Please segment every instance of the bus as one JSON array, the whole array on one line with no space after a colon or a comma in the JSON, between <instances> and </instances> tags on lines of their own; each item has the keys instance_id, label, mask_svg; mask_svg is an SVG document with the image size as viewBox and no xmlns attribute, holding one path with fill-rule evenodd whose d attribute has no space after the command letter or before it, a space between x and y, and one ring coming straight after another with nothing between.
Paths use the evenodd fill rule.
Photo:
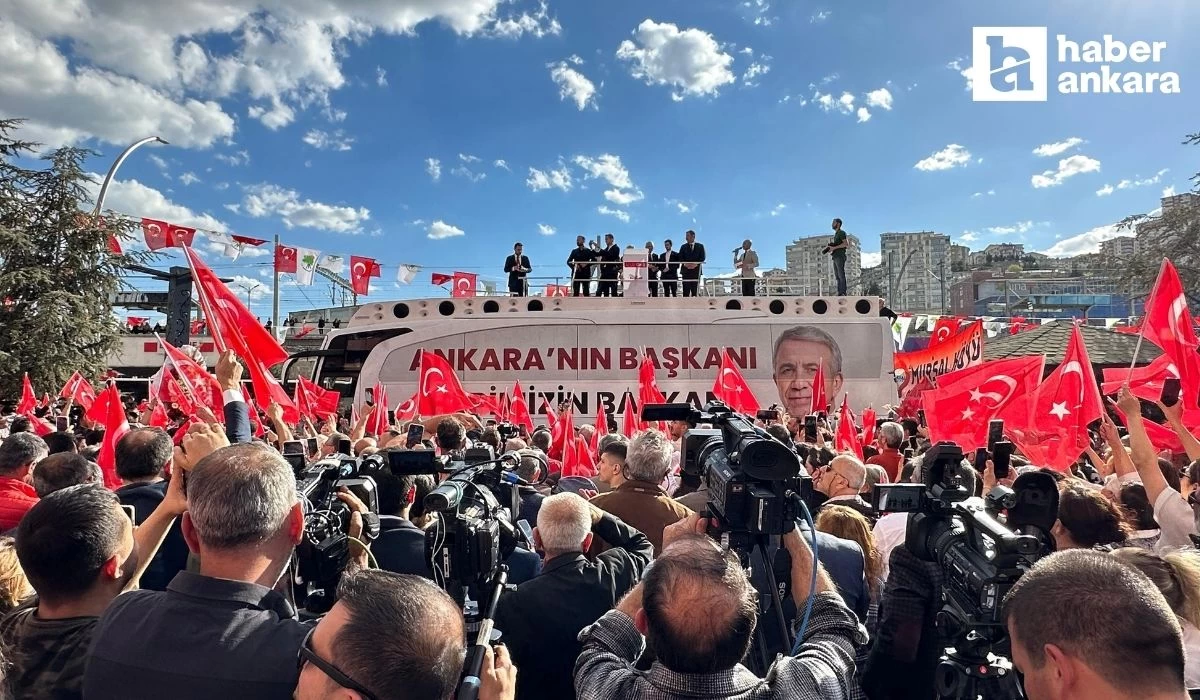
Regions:
<instances>
[{"instance_id":1,"label":"bus","mask_svg":"<svg viewBox=\"0 0 1200 700\"><path fill-rule=\"evenodd\" d=\"M628 393L637 396L639 363L644 353L655 361L657 384L669 401L702 405L711 400L723 354L727 351L763 409L776 404L791 413L806 414L811 403L811 377L819 366L824 373L830 405L836 412L844 395L854 410L898 404L890 320L880 314L882 300L872 297L719 297L673 298L472 297L371 303L357 308L347 326L329 332L319 349L296 353L284 368L287 381L302 374L360 406L366 401L366 391L378 383L385 386L392 410L418 390L420 351L432 351L449 360L467 391L494 395L509 391L519 379L531 412L571 401L578 416L595 416L599 405L610 415L625 413Z\"/></svg>"}]
</instances>

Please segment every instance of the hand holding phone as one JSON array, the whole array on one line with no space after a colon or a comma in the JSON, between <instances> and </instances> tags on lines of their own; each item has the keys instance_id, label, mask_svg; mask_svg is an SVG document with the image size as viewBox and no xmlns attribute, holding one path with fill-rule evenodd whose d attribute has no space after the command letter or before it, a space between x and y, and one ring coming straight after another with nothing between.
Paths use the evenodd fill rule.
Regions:
<instances>
[{"instance_id":1,"label":"hand holding phone","mask_svg":"<svg viewBox=\"0 0 1200 700\"><path fill-rule=\"evenodd\" d=\"M1181 379L1176 377L1168 377L1163 382L1163 387L1160 400L1163 405L1169 407L1173 407L1179 402L1181 387Z\"/></svg>"}]
</instances>

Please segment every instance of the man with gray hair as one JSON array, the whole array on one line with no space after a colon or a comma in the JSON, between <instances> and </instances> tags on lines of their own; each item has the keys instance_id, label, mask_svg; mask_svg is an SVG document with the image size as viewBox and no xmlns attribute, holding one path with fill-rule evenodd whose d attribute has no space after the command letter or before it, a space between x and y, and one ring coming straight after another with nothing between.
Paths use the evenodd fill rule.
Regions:
<instances>
[{"instance_id":1,"label":"man with gray hair","mask_svg":"<svg viewBox=\"0 0 1200 700\"><path fill-rule=\"evenodd\" d=\"M904 463L904 458L900 448L904 440L904 428L898 423L889 421L881 424L876 433L876 442L881 452L867 460L867 465L879 465L886 471L889 481L894 482L899 479Z\"/></svg>"},{"instance_id":2,"label":"man with gray hair","mask_svg":"<svg viewBox=\"0 0 1200 700\"><path fill-rule=\"evenodd\" d=\"M866 469L862 462L852 455L837 455L829 465L819 467L813 475L813 484L815 490L825 495L827 499L823 505L837 504L849 507L859 512L874 523L875 515L869 504L858 495L866 482Z\"/></svg>"},{"instance_id":3,"label":"man with gray hair","mask_svg":"<svg viewBox=\"0 0 1200 700\"><path fill-rule=\"evenodd\" d=\"M273 589L286 572L294 549L304 535L304 517L291 467L277 451L255 442L230 446L220 426L194 425L173 461L173 469L187 472L187 509L182 529L189 548L200 556L199 572L180 571L164 591L136 591L120 597L107 608L99 623L85 674L84 693L86 697L132 700L169 697L182 699L224 697L291 698L299 675L295 658L310 628L297 620L290 602ZM345 491L337 496L352 509L350 535L361 537L364 505ZM365 551L351 547L351 569L365 566Z\"/></svg>"},{"instance_id":4,"label":"man with gray hair","mask_svg":"<svg viewBox=\"0 0 1200 700\"><path fill-rule=\"evenodd\" d=\"M544 565L540 575L500 598L494 621L520 670L517 682L517 698L574 698L572 668L581 650L578 633L610 610L641 578L653 556L653 547L648 538L613 515L604 512L573 493L551 495L543 502L534 531L535 543L543 553ZM596 536L605 539L612 547L590 561L584 554Z\"/></svg>"},{"instance_id":5,"label":"man with gray hair","mask_svg":"<svg viewBox=\"0 0 1200 700\"><path fill-rule=\"evenodd\" d=\"M843 365L840 347L834 338L827 332L815 326L799 325L784 331L775 341L772 358L773 376L779 394L779 398L789 415L801 417L826 410L825 406L812 407L812 381L819 367L825 379L825 394L830 404L836 405L837 396L843 385Z\"/></svg>"},{"instance_id":6,"label":"man with gray hair","mask_svg":"<svg viewBox=\"0 0 1200 700\"><path fill-rule=\"evenodd\" d=\"M691 515L692 510L669 497L661 486L671 469L673 450L671 442L661 431L650 429L637 435L628 446L625 465L626 481L612 491L595 497L592 502L595 506L616 516L647 535L653 544L656 556L661 549L663 528Z\"/></svg>"}]
</instances>

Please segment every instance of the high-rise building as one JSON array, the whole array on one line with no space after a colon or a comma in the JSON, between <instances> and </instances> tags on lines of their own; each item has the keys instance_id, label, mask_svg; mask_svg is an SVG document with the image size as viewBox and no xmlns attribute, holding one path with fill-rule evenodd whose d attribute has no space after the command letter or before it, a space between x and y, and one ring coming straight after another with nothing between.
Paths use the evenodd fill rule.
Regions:
<instances>
[{"instance_id":1,"label":"high-rise building","mask_svg":"<svg viewBox=\"0 0 1200 700\"><path fill-rule=\"evenodd\" d=\"M970 264L971 252L969 247L965 245L952 244L950 248L950 257L951 265L954 270L965 270Z\"/></svg>"},{"instance_id":2,"label":"high-rise building","mask_svg":"<svg viewBox=\"0 0 1200 700\"><path fill-rule=\"evenodd\" d=\"M1137 248L1137 241L1135 237L1129 236L1122 236L1100 242L1100 254L1110 262L1118 262L1120 258L1132 256L1136 254Z\"/></svg>"},{"instance_id":3,"label":"high-rise building","mask_svg":"<svg viewBox=\"0 0 1200 700\"><path fill-rule=\"evenodd\" d=\"M906 233L885 233L881 235L882 262L887 272L887 300L891 308L897 311L940 313L946 313L948 295L949 277L952 270L950 259L950 239L948 235L925 231Z\"/></svg>"},{"instance_id":4,"label":"high-rise building","mask_svg":"<svg viewBox=\"0 0 1200 700\"><path fill-rule=\"evenodd\" d=\"M797 295L813 296L830 295L836 293L836 285L830 256L821 252L832 240L832 233L798 239L786 247L786 270ZM861 279L861 250L859 238L849 234L845 269L849 296L862 294Z\"/></svg>"}]
</instances>

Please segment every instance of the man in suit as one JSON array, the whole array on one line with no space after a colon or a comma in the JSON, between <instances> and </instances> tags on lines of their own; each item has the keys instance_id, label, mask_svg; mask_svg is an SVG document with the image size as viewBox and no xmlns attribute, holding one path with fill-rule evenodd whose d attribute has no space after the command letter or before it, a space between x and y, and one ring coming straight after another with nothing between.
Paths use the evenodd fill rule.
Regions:
<instances>
[{"instance_id":1,"label":"man in suit","mask_svg":"<svg viewBox=\"0 0 1200 700\"><path fill-rule=\"evenodd\" d=\"M559 493L543 500L533 537L544 558L543 573L500 598L494 619L518 669L517 699L574 698L573 669L582 647L577 638L580 631L603 616L641 579L653 556L653 546L648 538L613 515L604 512L573 493ZM590 561L584 554L597 536L612 546Z\"/></svg>"},{"instance_id":2,"label":"man in suit","mask_svg":"<svg viewBox=\"0 0 1200 700\"><path fill-rule=\"evenodd\" d=\"M606 297L614 297L619 296L617 282L621 273L621 252L615 241L614 235L610 233L605 235L605 245L600 254L601 267L599 273L599 282L597 290L597 296Z\"/></svg>"},{"instance_id":3,"label":"man in suit","mask_svg":"<svg viewBox=\"0 0 1200 700\"><path fill-rule=\"evenodd\" d=\"M653 253L654 245L651 241L646 241L647 261L647 274L649 294L650 297L658 297L658 290L659 268L657 264L659 257Z\"/></svg>"},{"instance_id":4,"label":"man in suit","mask_svg":"<svg viewBox=\"0 0 1200 700\"><path fill-rule=\"evenodd\" d=\"M576 238L577 247L570 252L567 263L571 270L572 286L572 296L577 297L581 296L586 297L590 296L590 291L593 263L596 259L596 253L585 245L585 237L581 235Z\"/></svg>"},{"instance_id":5,"label":"man in suit","mask_svg":"<svg viewBox=\"0 0 1200 700\"><path fill-rule=\"evenodd\" d=\"M508 274L508 289L511 295L518 297L528 296L527 274L532 268L528 257L523 255L523 244L519 242L514 245L514 254L507 257L505 263L504 272Z\"/></svg>"},{"instance_id":6,"label":"man in suit","mask_svg":"<svg viewBox=\"0 0 1200 700\"><path fill-rule=\"evenodd\" d=\"M677 297L679 272L678 252L672 250L673 242L668 238L664 243L664 253L658 256L662 288L664 297Z\"/></svg>"},{"instance_id":7,"label":"man in suit","mask_svg":"<svg viewBox=\"0 0 1200 700\"><path fill-rule=\"evenodd\" d=\"M693 230L688 230L685 235L686 241L680 250L679 257L682 264L681 276L683 281L683 297L697 297L699 281L702 274L702 267L705 260L705 250L703 245L695 242L696 235Z\"/></svg>"}]
</instances>

